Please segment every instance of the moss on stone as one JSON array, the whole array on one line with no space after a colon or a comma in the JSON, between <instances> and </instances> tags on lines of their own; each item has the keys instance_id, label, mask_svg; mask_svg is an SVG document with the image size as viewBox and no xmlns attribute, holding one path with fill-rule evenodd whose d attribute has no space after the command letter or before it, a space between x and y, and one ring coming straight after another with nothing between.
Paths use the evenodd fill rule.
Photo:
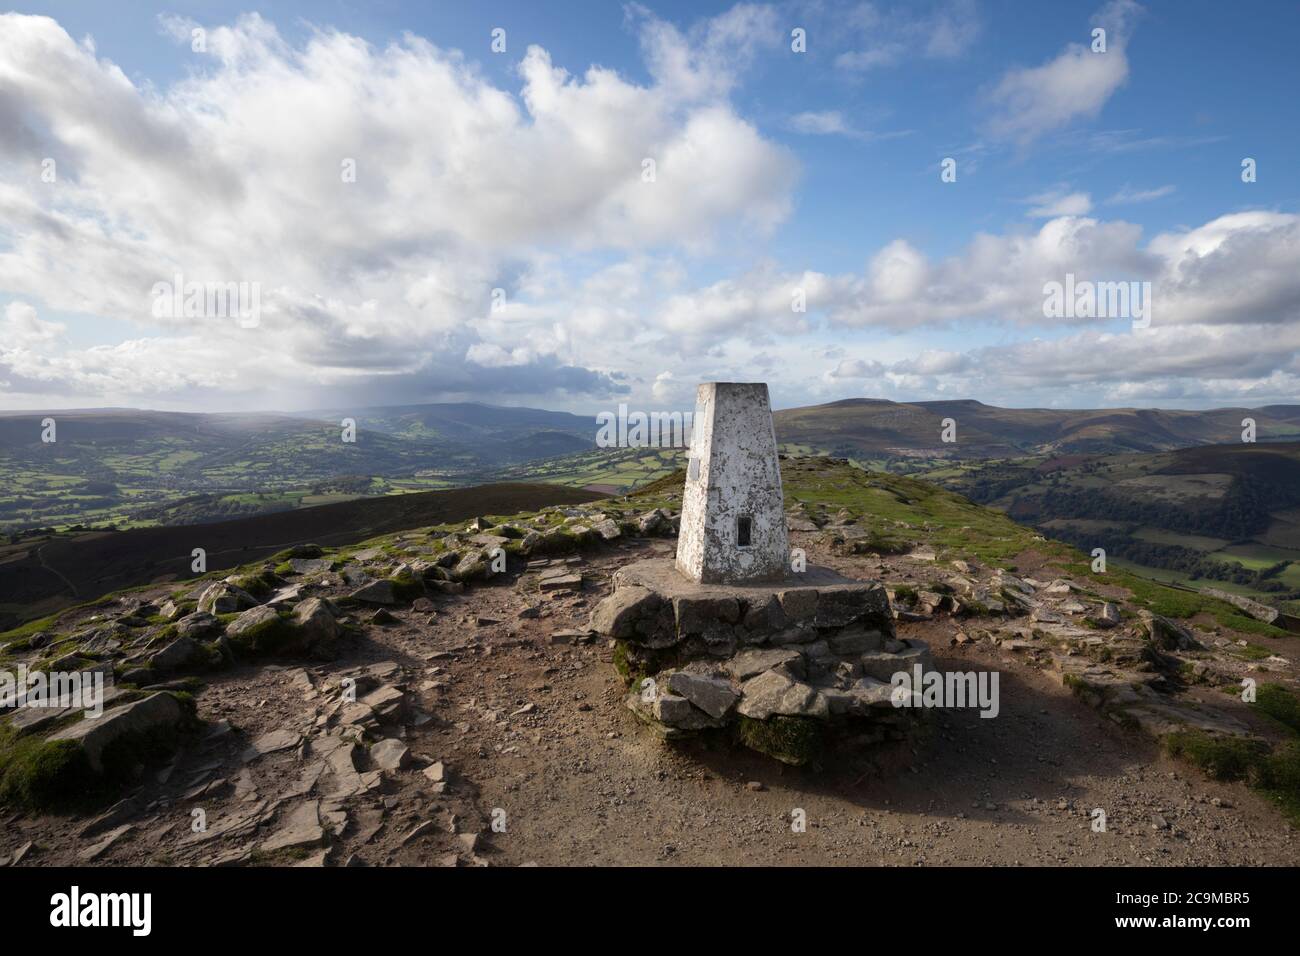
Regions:
<instances>
[{"instance_id":1,"label":"moss on stone","mask_svg":"<svg viewBox=\"0 0 1300 956\"><path fill-rule=\"evenodd\" d=\"M247 592L254 597L263 598L272 593L278 582L274 580L272 572L266 571L260 571L239 576L232 581L233 585Z\"/></svg>"},{"instance_id":2,"label":"moss on stone","mask_svg":"<svg viewBox=\"0 0 1300 956\"><path fill-rule=\"evenodd\" d=\"M30 810L41 810L66 805L94 787L95 776L79 743L69 740L51 741L38 737L26 737L15 740L0 741L0 803Z\"/></svg>"},{"instance_id":3,"label":"moss on stone","mask_svg":"<svg viewBox=\"0 0 1300 956\"><path fill-rule=\"evenodd\" d=\"M616 671L627 686L631 686L646 675L641 674L639 667L630 659L628 644L623 641L618 641L614 649L612 659Z\"/></svg>"},{"instance_id":4,"label":"moss on stone","mask_svg":"<svg viewBox=\"0 0 1300 956\"><path fill-rule=\"evenodd\" d=\"M395 575L387 580L392 584L395 598L401 602L409 602L425 595L425 586L421 579L412 574Z\"/></svg>"},{"instance_id":5,"label":"moss on stone","mask_svg":"<svg viewBox=\"0 0 1300 956\"><path fill-rule=\"evenodd\" d=\"M276 616L251 627L236 635L227 635L227 639L236 652L251 655L259 655L272 654L292 644L298 635L298 627L287 612L277 612Z\"/></svg>"},{"instance_id":6,"label":"moss on stone","mask_svg":"<svg viewBox=\"0 0 1300 956\"><path fill-rule=\"evenodd\" d=\"M763 721L741 716L737 725L739 740L746 746L790 765L801 766L813 761L820 753L824 743L823 728L814 720L798 717L774 716Z\"/></svg>"}]
</instances>

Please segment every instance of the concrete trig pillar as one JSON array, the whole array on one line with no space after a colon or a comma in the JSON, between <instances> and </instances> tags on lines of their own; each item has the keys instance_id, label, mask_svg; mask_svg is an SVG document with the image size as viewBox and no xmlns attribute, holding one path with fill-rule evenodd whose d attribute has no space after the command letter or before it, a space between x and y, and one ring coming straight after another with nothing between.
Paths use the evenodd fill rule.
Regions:
<instances>
[{"instance_id":1,"label":"concrete trig pillar","mask_svg":"<svg viewBox=\"0 0 1300 956\"><path fill-rule=\"evenodd\" d=\"M676 560L677 569L690 579L709 584L779 579L789 572L789 547L777 450L768 389L766 383L704 383L699 385L684 495Z\"/></svg>"}]
</instances>

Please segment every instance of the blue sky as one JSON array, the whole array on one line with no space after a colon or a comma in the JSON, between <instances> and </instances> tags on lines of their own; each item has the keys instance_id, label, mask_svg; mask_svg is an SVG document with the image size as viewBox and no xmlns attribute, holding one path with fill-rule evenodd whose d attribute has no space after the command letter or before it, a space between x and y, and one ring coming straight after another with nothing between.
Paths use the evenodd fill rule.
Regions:
<instances>
[{"instance_id":1,"label":"blue sky","mask_svg":"<svg viewBox=\"0 0 1300 956\"><path fill-rule=\"evenodd\" d=\"M595 411L615 403L683 407L700 379L768 379L779 406L866 395L905 400L969 397L1006 405L1251 405L1296 400L1300 378L1300 226L1297 203L1300 5L1292 3L1025 3L943 0L910 4L322 3L28 3L0 25L0 306L0 404L13 407L111 404L200 409L296 407L464 398ZM1062 321L1043 318L1042 284L1070 273L1098 281L1152 281L1152 328L1136 329L1128 316ZM199 281L260 282L265 313L255 330L209 316L160 318L150 311L149 289L179 271ZM322 169L355 158L362 188L343 193ZM55 184L35 178L47 157L63 171ZM637 181L644 157L660 162L655 183ZM483 306L496 287L510 304L498 314ZM957 182L940 182L940 161L955 158ZM1094 26L1107 29L1107 51L1090 51ZM790 312L792 289L807 292L808 312ZM1242 158L1257 160L1257 181L1242 182ZM806 30L807 52L790 50L793 28ZM504 54L488 47L496 27L507 31ZM206 49L191 49L192 30L204 30Z\"/></svg>"}]
</instances>

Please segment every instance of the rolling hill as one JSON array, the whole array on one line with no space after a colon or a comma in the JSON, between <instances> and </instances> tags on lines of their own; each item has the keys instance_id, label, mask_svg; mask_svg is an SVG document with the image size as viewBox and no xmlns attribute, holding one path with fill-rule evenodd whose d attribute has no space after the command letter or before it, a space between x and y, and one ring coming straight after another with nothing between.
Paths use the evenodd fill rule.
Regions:
<instances>
[{"instance_id":1,"label":"rolling hill","mask_svg":"<svg viewBox=\"0 0 1300 956\"><path fill-rule=\"evenodd\" d=\"M1256 419L1258 441L1300 440L1300 406L1279 405L1258 409L1217 409L1201 411L1154 409L1115 409L1075 410L1002 408L971 400L900 403L885 400L861 398L777 411L774 415L778 441L797 453L821 453L863 461L918 458L984 459L1018 457L1033 454L1106 454L1160 451L1196 445L1240 442L1243 417ZM956 442L941 441L945 418L956 422Z\"/></svg>"},{"instance_id":2,"label":"rolling hill","mask_svg":"<svg viewBox=\"0 0 1300 956\"><path fill-rule=\"evenodd\" d=\"M468 404L447 404L312 413L308 415L175 413L124 409L0 413L0 530L77 525L127 525L201 521L307 506L364 495L420 491L479 482L486 474L515 463L590 450L594 446L595 420L543 410ZM45 417L55 418L56 442L44 443L41 439ZM356 420L356 442L342 441L342 419Z\"/></svg>"}]
</instances>

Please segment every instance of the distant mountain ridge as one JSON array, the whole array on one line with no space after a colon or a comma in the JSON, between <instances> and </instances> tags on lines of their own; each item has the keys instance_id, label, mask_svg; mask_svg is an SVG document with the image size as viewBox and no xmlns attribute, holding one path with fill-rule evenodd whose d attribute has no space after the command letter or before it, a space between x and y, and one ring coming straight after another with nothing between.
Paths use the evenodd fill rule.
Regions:
<instances>
[{"instance_id":1,"label":"distant mountain ridge","mask_svg":"<svg viewBox=\"0 0 1300 956\"><path fill-rule=\"evenodd\" d=\"M537 471L542 480L616 486L623 469L612 465L623 449L596 449L596 418L565 412L464 402L317 410L299 413L195 413L121 409L0 412L0 531L37 527L199 521L327 503L361 495L390 494L481 483L495 476L525 477ZM1254 418L1259 442L1300 440L1300 404L1198 411L1151 409L1007 409L967 399L902 403L882 399L850 398L822 405L776 411L774 427L786 453L831 455L896 470L909 470L931 459L977 460L1156 452L1203 445L1240 443L1242 418ZM57 442L41 441L45 417L57 421ZM356 442L342 441L342 420L356 421ZM955 423L956 442L942 441L945 420ZM519 468L533 462L549 462L544 469ZM570 477L564 463L577 463Z\"/></svg>"},{"instance_id":2,"label":"distant mountain ridge","mask_svg":"<svg viewBox=\"0 0 1300 956\"><path fill-rule=\"evenodd\" d=\"M1162 451L1199 445L1240 443L1243 417L1255 419L1257 441L1283 441L1300 439L1300 405L1273 405L1258 409L1228 408L1201 411L1128 408L1104 409L1014 409L988 405L975 400L952 400L899 403L882 399L861 398L777 411L773 416L779 442L841 457L864 459L921 457L996 458L1040 454L1106 454ZM945 418L955 424L956 442L948 443L942 440Z\"/></svg>"}]
</instances>

